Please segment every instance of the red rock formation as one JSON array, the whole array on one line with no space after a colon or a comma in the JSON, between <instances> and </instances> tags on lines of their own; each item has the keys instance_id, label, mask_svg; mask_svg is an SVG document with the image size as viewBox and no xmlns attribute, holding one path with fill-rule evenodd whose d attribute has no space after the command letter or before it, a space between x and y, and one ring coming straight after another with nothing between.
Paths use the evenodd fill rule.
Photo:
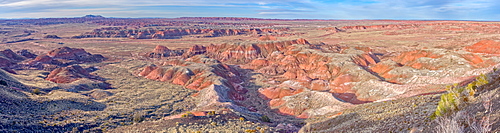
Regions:
<instances>
[{"instance_id":1,"label":"red rock formation","mask_svg":"<svg viewBox=\"0 0 500 133\"><path fill-rule=\"evenodd\" d=\"M164 46L158 45L157 45L154 50L146 54L147 57L153 58L157 58L173 56L179 56L183 54L183 52L182 51L172 50L171 50Z\"/></svg>"},{"instance_id":2,"label":"red rock formation","mask_svg":"<svg viewBox=\"0 0 500 133\"><path fill-rule=\"evenodd\" d=\"M297 40L277 42L264 43L260 44L240 45L236 45L222 44L216 45L210 44L212 45L207 46L207 56L221 61L225 61L245 63L249 62L253 59L262 58L269 56L272 52L279 51L286 51L287 46L291 46L292 44L296 44L309 45L308 41L304 39L297 39Z\"/></svg>"},{"instance_id":3,"label":"red rock formation","mask_svg":"<svg viewBox=\"0 0 500 133\"><path fill-rule=\"evenodd\" d=\"M359 66L366 67L370 65L371 64L376 64L380 59L371 53L366 53L362 54L352 58L353 62L359 65Z\"/></svg>"},{"instance_id":4,"label":"red rock formation","mask_svg":"<svg viewBox=\"0 0 500 133\"><path fill-rule=\"evenodd\" d=\"M267 35L259 37L259 39L257 40L264 41L268 41L273 40L271 41L275 41L278 39L274 36L270 35Z\"/></svg>"},{"instance_id":5,"label":"red rock formation","mask_svg":"<svg viewBox=\"0 0 500 133\"><path fill-rule=\"evenodd\" d=\"M483 68L491 66L495 64L493 61L489 60L484 60L479 56L475 54L461 54L460 56L466 60L470 62L468 63L476 68Z\"/></svg>"},{"instance_id":6,"label":"red rock formation","mask_svg":"<svg viewBox=\"0 0 500 133\"><path fill-rule=\"evenodd\" d=\"M43 38L59 39L61 38L56 35L47 35Z\"/></svg>"},{"instance_id":7,"label":"red rock formation","mask_svg":"<svg viewBox=\"0 0 500 133\"><path fill-rule=\"evenodd\" d=\"M166 39L177 38L186 35L195 35L204 34L204 37L209 37L228 36L244 34L250 34L273 33L278 33L288 29L159 29L161 30L153 29L133 30L127 29L123 29L119 27L115 27L111 28L107 27L106 28L96 29L92 32L83 33L82 35L74 36L71 38L93 38L97 37L102 38L120 38L143 39Z\"/></svg>"},{"instance_id":8,"label":"red rock formation","mask_svg":"<svg viewBox=\"0 0 500 133\"><path fill-rule=\"evenodd\" d=\"M403 52L398 56L395 57L391 60L397 61L396 62L406 66L410 66L416 69L423 69L423 68L431 70L435 70L440 69L435 66L435 65L418 62L417 63L417 59L424 57L431 58L439 58L443 56L441 55L435 54L429 51L421 50L417 50L413 51Z\"/></svg>"},{"instance_id":9,"label":"red rock formation","mask_svg":"<svg viewBox=\"0 0 500 133\"><path fill-rule=\"evenodd\" d=\"M499 52L500 46L500 42L495 41L491 40L482 40L470 46L465 47L466 50L477 53L497 54L500 54L500 50Z\"/></svg>"},{"instance_id":10,"label":"red rock formation","mask_svg":"<svg viewBox=\"0 0 500 133\"><path fill-rule=\"evenodd\" d=\"M82 78L94 78L93 76L88 73L85 69L80 66L76 65L71 65L73 66L70 66L58 68L52 71L51 72L47 77L46 80L48 80L57 83L70 83L74 81L78 80Z\"/></svg>"},{"instance_id":11,"label":"red rock formation","mask_svg":"<svg viewBox=\"0 0 500 133\"><path fill-rule=\"evenodd\" d=\"M21 65L17 64L20 62L24 60L33 56L34 55L30 53L26 50L18 51L17 54L12 51L13 50L7 49L6 50L0 51L0 69L2 69L10 73L16 74L14 73L16 73L13 69L21 68L20 67Z\"/></svg>"},{"instance_id":12,"label":"red rock formation","mask_svg":"<svg viewBox=\"0 0 500 133\"><path fill-rule=\"evenodd\" d=\"M44 55L40 55L35 58L27 63L30 67L34 67L40 69L45 69L51 71L56 68L60 66L65 66L73 64L84 63L90 63L103 61L105 59L102 55L96 54L93 55L87 52L83 49L75 48L63 47L52 50L48 54Z\"/></svg>"},{"instance_id":13,"label":"red rock formation","mask_svg":"<svg viewBox=\"0 0 500 133\"><path fill-rule=\"evenodd\" d=\"M370 29L374 30L387 29L401 29L416 28L420 27L420 24L392 24L388 25L379 25L361 26L345 26L339 29L346 30L365 30Z\"/></svg>"},{"instance_id":14,"label":"red rock formation","mask_svg":"<svg viewBox=\"0 0 500 133\"><path fill-rule=\"evenodd\" d=\"M336 27L328 27L326 28L319 28L319 30L323 30L328 31L335 33L341 32L345 32L345 31L340 29Z\"/></svg>"},{"instance_id":15,"label":"red rock formation","mask_svg":"<svg viewBox=\"0 0 500 133\"><path fill-rule=\"evenodd\" d=\"M0 56L0 68L7 68L15 64L16 64L16 63L12 61L7 58Z\"/></svg>"},{"instance_id":16,"label":"red rock formation","mask_svg":"<svg viewBox=\"0 0 500 133\"><path fill-rule=\"evenodd\" d=\"M7 50L0 51L0 68L9 69L13 66L17 64L17 62L21 61L25 59L24 57L18 55L11 50L9 49L5 49Z\"/></svg>"},{"instance_id":17,"label":"red rock formation","mask_svg":"<svg viewBox=\"0 0 500 133\"><path fill-rule=\"evenodd\" d=\"M297 91L297 93L293 93L296 92L289 89L291 88L284 88L274 87L271 87L267 88L260 88L258 92L264 96L264 98L271 99L275 99L282 98L286 96L288 96L299 93L302 91Z\"/></svg>"},{"instance_id":18,"label":"red rock formation","mask_svg":"<svg viewBox=\"0 0 500 133\"><path fill-rule=\"evenodd\" d=\"M101 62L100 61L104 60L104 56L97 54L93 55L87 52L83 49L78 48L60 47L62 48L58 48L51 51L45 55L41 55L37 57L33 60L28 63L32 65L39 63L54 63L52 64L59 65L64 65L71 64L71 61L75 61L78 63ZM60 64L55 64L56 63L62 63ZM56 60L58 61L53 61Z\"/></svg>"},{"instance_id":19,"label":"red rock formation","mask_svg":"<svg viewBox=\"0 0 500 133\"><path fill-rule=\"evenodd\" d=\"M397 83L398 82L395 78L399 75L390 74L389 72L393 69L400 66L395 62L393 61L389 63L378 63L374 65L373 64L371 68L370 66L370 70L376 73L380 76L384 78L385 80L393 83Z\"/></svg>"},{"instance_id":20,"label":"red rock formation","mask_svg":"<svg viewBox=\"0 0 500 133\"><path fill-rule=\"evenodd\" d=\"M13 61L20 61L25 60L25 57L19 55L15 53L11 50L9 49L5 49L7 50L0 51L0 56L3 56Z\"/></svg>"},{"instance_id":21,"label":"red rock formation","mask_svg":"<svg viewBox=\"0 0 500 133\"><path fill-rule=\"evenodd\" d=\"M173 84L181 85L185 85L191 78L191 76L189 72L187 71L182 73L177 73L177 75L173 75L172 77L175 77L172 81Z\"/></svg>"},{"instance_id":22,"label":"red rock formation","mask_svg":"<svg viewBox=\"0 0 500 133\"><path fill-rule=\"evenodd\" d=\"M146 67L145 67L143 71L139 73L139 76L146 76L147 75L157 68L156 66L151 65Z\"/></svg>"},{"instance_id":23,"label":"red rock formation","mask_svg":"<svg viewBox=\"0 0 500 133\"><path fill-rule=\"evenodd\" d=\"M26 58L30 58L31 59L36 58L37 55L34 54L25 49L22 50L18 51L17 50L17 54L25 57Z\"/></svg>"},{"instance_id":24,"label":"red rock formation","mask_svg":"<svg viewBox=\"0 0 500 133\"><path fill-rule=\"evenodd\" d=\"M231 89L228 93L228 97L233 100L240 101L246 99L240 94L244 94L248 91L242 86L240 85L241 81L239 72L229 65L223 64L217 61L210 61L210 59L203 55L199 55L186 59L185 61L181 60L171 60L163 64L173 65L175 66L149 66L145 67L143 71L139 75L149 79L156 80L164 82L169 82L175 84L184 86L187 88L199 91L208 87L215 84L222 85Z\"/></svg>"},{"instance_id":25,"label":"red rock formation","mask_svg":"<svg viewBox=\"0 0 500 133\"><path fill-rule=\"evenodd\" d=\"M188 50L188 51L183 54L183 57L186 58L192 57L192 56L206 53L206 47L204 46L199 45L195 45Z\"/></svg>"}]
</instances>

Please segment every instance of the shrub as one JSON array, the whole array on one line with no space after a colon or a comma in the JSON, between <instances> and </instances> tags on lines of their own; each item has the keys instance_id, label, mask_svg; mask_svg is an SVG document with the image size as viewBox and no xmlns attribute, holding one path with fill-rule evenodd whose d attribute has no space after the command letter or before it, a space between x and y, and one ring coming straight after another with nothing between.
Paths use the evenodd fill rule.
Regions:
<instances>
[{"instance_id":1,"label":"shrub","mask_svg":"<svg viewBox=\"0 0 500 133\"><path fill-rule=\"evenodd\" d=\"M207 114L207 116L215 116L216 112L215 114L215 111L209 111Z\"/></svg>"},{"instance_id":2,"label":"shrub","mask_svg":"<svg viewBox=\"0 0 500 133\"><path fill-rule=\"evenodd\" d=\"M434 120L437 117L448 115L458 110L465 104L466 104L471 101L478 87L481 86L488 84L489 82L486 75L482 74L480 76L476 77L476 80L464 86L458 86L458 84L454 84L453 86L447 86L447 89L448 93L442 95L435 112L429 117Z\"/></svg>"},{"instance_id":3,"label":"shrub","mask_svg":"<svg viewBox=\"0 0 500 133\"><path fill-rule=\"evenodd\" d=\"M262 115L261 118L262 121L265 122L271 122L270 118L266 115Z\"/></svg>"},{"instance_id":4,"label":"shrub","mask_svg":"<svg viewBox=\"0 0 500 133\"><path fill-rule=\"evenodd\" d=\"M141 113L137 113L135 114L134 114L133 118L133 122L138 123L144 121L145 119L144 115Z\"/></svg>"},{"instance_id":5,"label":"shrub","mask_svg":"<svg viewBox=\"0 0 500 133\"><path fill-rule=\"evenodd\" d=\"M37 95L41 94L41 93L40 89L34 89L32 93Z\"/></svg>"},{"instance_id":6,"label":"shrub","mask_svg":"<svg viewBox=\"0 0 500 133\"><path fill-rule=\"evenodd\" d=\"M446 133L463 133L464 131L464 126L460 124L459 120L458 122L456 115L455 117L441 117L437 119L437 121L438 127L437 125L436 130L437 132Z\"/></svg>"},{"instance_id":7,"label":"shrub","mask_svg":"<svg viewBox=\"0 0 500 133\"><path fill-rule=\"evenodd\" d=\"M244 131L250 133L255 133L257 131L253 129L248 129Z\"/></svg>"},{"instance_id":8,"label":"shrub","mask_svg":"<svg viewBox=\"0 0 500 133\"><path fill-rule=\"evenodd\" d=\"M185 118L188 117L194 116L194 114L193 114L189 111L185 112L187 113L181 115L181 117Z\"/></svg>"},{"instance_id":9,"label":"shrub","mask_svg":"<svg viewBox=\"0 0 500 133\"><path fill-rule=\"evenodd\" d=\"M3 80L0 80L0 85L7 86L8 86L7 82Z\"/></svg>"}]
</instances>

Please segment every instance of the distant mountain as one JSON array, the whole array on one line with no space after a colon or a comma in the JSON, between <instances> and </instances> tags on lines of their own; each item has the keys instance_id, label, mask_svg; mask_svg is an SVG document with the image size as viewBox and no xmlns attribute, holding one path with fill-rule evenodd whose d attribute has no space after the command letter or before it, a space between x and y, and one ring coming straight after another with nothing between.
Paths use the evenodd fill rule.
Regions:
<instances>
[{"instance_id":1,"label":"distant mountain","mask_svg":"<svg viewBox=\"0 0 500 133\"><path fill-rule=\"evenodd\" d=\"M105 18L103 16L99 15L93 15L89 14L91 15L86 15L81 18Z\"/></svg>"}]
</instances>

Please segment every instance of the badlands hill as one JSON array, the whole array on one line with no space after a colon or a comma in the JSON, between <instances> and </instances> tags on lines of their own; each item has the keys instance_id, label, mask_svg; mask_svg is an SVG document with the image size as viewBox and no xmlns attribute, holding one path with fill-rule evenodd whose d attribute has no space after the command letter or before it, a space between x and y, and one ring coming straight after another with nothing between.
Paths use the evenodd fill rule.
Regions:
<instances>
[{"instance_id":1,"label":"badlands hill","mask_svg":"<svg viewBox=\"0 0 500 133\"><path fill-rule=\"evenodd\" d=\"M238 132L430 132L437 131L448 132L452 129L465 132L498 132L498 104L500 39L497 35L500 31L500 23L494 22L455 21L335 20L285 20L242 18L217 18L127 19L96 17L12 20L0 20L0 100L1 132Z\"/></svg>"}]
</instances>

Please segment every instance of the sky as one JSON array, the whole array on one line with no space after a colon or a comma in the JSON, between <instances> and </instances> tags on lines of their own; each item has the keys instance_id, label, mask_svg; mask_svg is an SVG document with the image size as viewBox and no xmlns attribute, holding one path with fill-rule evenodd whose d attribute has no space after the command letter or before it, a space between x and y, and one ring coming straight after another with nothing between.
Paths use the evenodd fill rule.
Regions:
<instances>
[{"instance_id":1,"label":"sky","mask_svg":"<svg viewBox=\"0 0 500 133\"><path fill-rule=\"evenodd\" d=\"M101 15L105 17L134 18L154 17L161 18L192 17L243 17L260 18L283 19L386 19L407 20L468 20L491 21L500 21L500 0L0 0L0 18L49 18L72 17L79 17L90 14L97 15Z\"/></svg>"}]
</instances>

